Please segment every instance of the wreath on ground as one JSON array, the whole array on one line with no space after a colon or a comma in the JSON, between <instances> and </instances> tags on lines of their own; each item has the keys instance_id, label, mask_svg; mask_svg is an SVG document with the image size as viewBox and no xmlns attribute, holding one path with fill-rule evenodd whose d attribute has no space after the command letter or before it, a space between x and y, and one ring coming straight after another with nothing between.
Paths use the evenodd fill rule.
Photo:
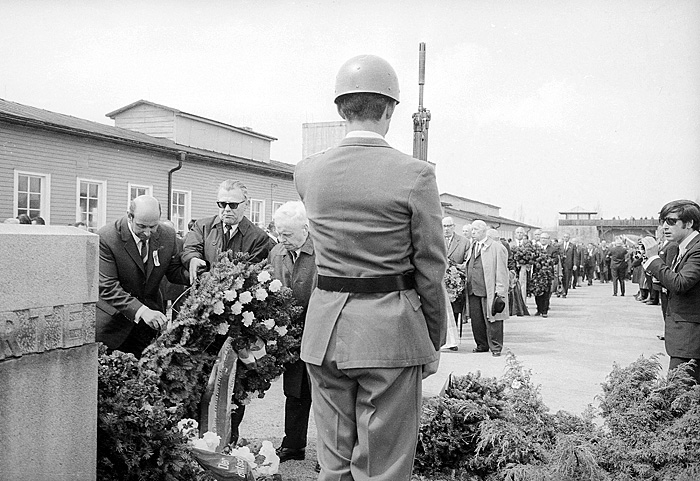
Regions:
<instances>
[{"instance_id":1,"label":"wreath on ground","mask_svg":"<svg viewBox=\"0 0 700 481\"><path fill-rule=\"evenodd\" d=\"M298 361L301 333L303 328L302 309L295 304L291 289L283 287L280 281L273 278L273 269L265 262L257 264L249 262L248 255L225 253L192 289L177 318L144 352L141 359L116 351L111 354L101 351L99 366L98 401L98 478L107 480L156 479L212 479L195 464L186 447L187 439L178 428L178 422L184 418L199 418L199 408L212 368L225 341L230 338L232 347L246 367L237 369L232 398L237 404L246 404L256 397L262 398L271 385L283 372L286 364Z\"/></svg>"}]
</instances>

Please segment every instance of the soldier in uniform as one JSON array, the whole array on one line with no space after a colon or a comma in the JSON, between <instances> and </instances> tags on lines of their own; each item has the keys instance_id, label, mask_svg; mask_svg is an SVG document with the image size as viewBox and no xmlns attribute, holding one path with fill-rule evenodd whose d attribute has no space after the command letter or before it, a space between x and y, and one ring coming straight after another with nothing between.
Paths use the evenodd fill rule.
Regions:
<instances>
[{"instance_id":1,"label":"soldier in uniform","mask_svg":"<svg viewBox=\"0 0 700 481\"><path fill-rule=\"evenodd\" d=\"M347 122L348 136L336 147L298 163L295 173L295 186L307 210L318 270L318 284L310 299L302 341L301 358L306 361L312 386L313 407L318 433L319 480L372 479L376 481L410 480L420 421L422 379L437 371L440 346L445 343L445 318L450 307L443 283L447 256L441 226L441 208L433 166L392 149L384 138L400 96L397 75L388 62L376 56L364 55L350 59L341 67L336 80L335 102L339 113Z\"/></svg>"}]
</instances>

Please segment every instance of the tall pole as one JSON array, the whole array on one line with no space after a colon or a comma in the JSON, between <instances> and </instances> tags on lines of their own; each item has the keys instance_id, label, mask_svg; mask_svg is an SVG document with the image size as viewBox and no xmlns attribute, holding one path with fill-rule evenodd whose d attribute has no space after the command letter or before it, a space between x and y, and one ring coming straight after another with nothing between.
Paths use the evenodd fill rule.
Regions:
<instances>
[{"instance_id":1,"label":"tall pole","mask_svg":"<svg viewBox=\"0 0 700 481\"><path fill-rule=\"evenodd\" d=\"M425 69L426 47L424 42L419 43L419 102L418 111L413 114L414 135L413 152L413 157L418 159L427 161L428 139L428 134L429 122L431 118L431 114L429 110L425 109L423 105L423 98L425 79Z\"/></svg>"}]
</instances>

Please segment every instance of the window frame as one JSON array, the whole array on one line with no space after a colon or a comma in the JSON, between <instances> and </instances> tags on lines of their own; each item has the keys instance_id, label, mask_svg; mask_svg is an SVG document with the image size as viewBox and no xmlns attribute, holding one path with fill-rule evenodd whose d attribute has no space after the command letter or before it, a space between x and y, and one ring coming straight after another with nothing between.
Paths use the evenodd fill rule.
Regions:
<instances>
[{"instance_id":1,"label":"window frame","mask_svg":"<svg viewBox=\"0 0 700 481\"><path fill-rule=\"evenodd\" d=\"M129 182L127 190L127 212L132 199L131 196L131 192L132 188L141 188L146 189L146 193L141 195L148 195L153 196L153 185L141 184L133 183Z\"/></svg>"},{"instance_id":2,"label":"window frame","mask_svg":"<svg viewBox=\"0 0 700 481\"><path fill-rule=\"evenodd\" d=\"M80 187L82 182L90 183L99 185L98 196L97 198L98 202L98 217L97 226L91 229L89 225L87 227L90 232L95 232L105 225L106 225L107 197L107 181L76 177L76 222L86 222L82 220L82 213L80 205Z\"/></svg>"},{"instance_id":3,"label":"window frame","mask_svg":"<svg viewBox=\"0 0 700 481\"><path fill-rule=\"evenodd\" d=\"M265 222L265 213L266 201L263 199L249 199L249 219L252 223L261 228L264 229L266 225ZM254 222L253 209L253 205L258 202L260 206L259 212L260 216L260 220Z\"/></svg>"},{"instance_id":4,"label":"window frame","mask_svg":"<svg viewBox=\"0 0 700 481\"><path fill-rule=\"evenodd\" d=\"M19 216L19 207L18 203L19 199L19 194L18 190L19 186L19 176L22 175L32 177L40 177L40 197L39 215L45 220L46 224L50 224L50 208L51 186L51 174L26 171L17 169L14 169L13 194L13 212L15 218Z\"/></svg>"},{"instance_id":5,"label":"window frame","mask_svg":"<svg viewBox=\"0 0 700 481\"><path fill-rule=\"evenodd\" d=\"M191 207L192 191L190 190L172 189L170 196L168 209L169 208L170 219L175 225L175 229L177 233L184 237L188 230L188 223L191 218ZM177 193L178 194L185 194L184 214L183 229L182 231L179 230L177 225L173 219L173 201L172 196Z\"/></svg>"}]
</instances>

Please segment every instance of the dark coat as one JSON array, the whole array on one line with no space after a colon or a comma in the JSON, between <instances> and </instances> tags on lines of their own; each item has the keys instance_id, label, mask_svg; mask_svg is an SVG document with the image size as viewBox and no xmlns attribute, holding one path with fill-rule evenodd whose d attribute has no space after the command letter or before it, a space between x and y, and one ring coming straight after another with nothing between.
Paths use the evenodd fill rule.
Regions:
<instances>
[{"instance_id":1,"label":"dark coat","mask_svg":"<svg viewBox=\"0 0 700 481\"><path fill-rule=\"evenodd\" d=\"M205 260L211 265L215 264L223 249L223 228L219 215L198 220L186 236L182 254L182 263L188 267L190 260L195 257ZM237 232L229 242L227 246L228 251L248 253L252 262L259 262L267 258L270 251L274 245L274 241L262 230L249 221L247 217L243 217L239 223Z\"/></svg>"},{"instance_id":2,"label":"dark coat","mask_svg":"<svg viewBox=\"0 0 700 481\"><path fill-rule=\"evenodd\" d=\"M135 325L135 317L138 310L144 305L151 309L163 312L165 308L159 287L164 275L173 283L182 284L189 284L189 275L179 258L175 230L161 223L149 239L148 263L144 265L128 225L127 216L105 226L97 232L100 238L99 275L99 299L96 311L96 341L102 342L112 349L118 349ZM155 331L147 327L151 331L150 335L155 336Z\"/></svg>"},{"instance_id":3,"label":"dark coat","mask_svg":"<svg viewBox=\"0 0 700 481\"><path fill-rule=\"evenodd\" d=\"M621 267L627 267L627 262L628 256L627 249L621 246L614 246L609 250L610 262L610 266L612 270L617 269Z\"/></svg>"},{"instance_id":4,"label":"dark coat","mask_svg":"<svg viewBox=\"0 0 700 481\"><path fill-rule=\"evenodd\" d=\"M700 235L691 240L685 253L673 270L672 266L673 259L666 258L668 263L664 263L661 258L655 259L648 265L646 271L659 280L668 291L668 303L665 322L665 343L668 354L673 357L700 359Z\"/></svg>"},{"instance_id":5,"label":"dark coat","mask_svg":"<svg viewBox=\"0 0 700 481\"><path fill-rule=\"evenodd\" d=\"M575 245L571 242L569 242L566 249L564 249L564 242L561 242L561 253L560 257L563 268L570 270L572 270L574 265L579 265L575 264L576 250Z\"/></svg>"},{"instance_id":6,"label":"dark coat","mask_svg":"<svg viewBox=\"0 0 700 481\"><path fill-rule=\"evenodd\" d=\"M285 247L281 243L274 246L268 257L270 264L274 270L274 277L282 282L283 286L291 288L296 302L303 308L302 319L305 319L309 300L317 282L317 271L315 263L315 256L313 243L309 235L301 248L297 261L293 263L291 257ZM300 398L301 394L303 374L306 368L304 362L300 360L287 366L283 376L283 388L285 395Z\"/></svg>"}]
</instances>

